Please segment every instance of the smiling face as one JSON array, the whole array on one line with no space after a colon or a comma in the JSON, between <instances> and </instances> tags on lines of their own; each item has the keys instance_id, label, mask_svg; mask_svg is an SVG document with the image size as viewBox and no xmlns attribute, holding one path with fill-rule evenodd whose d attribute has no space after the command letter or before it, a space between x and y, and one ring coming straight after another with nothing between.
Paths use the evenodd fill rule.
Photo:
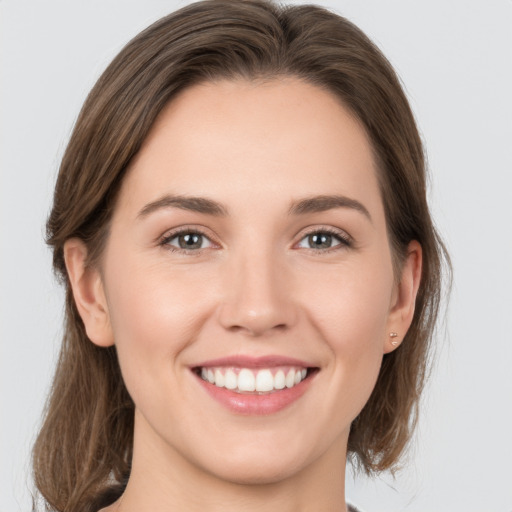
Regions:
<instances>
[{"instance_id":1,"label":"smiling face","mask_svg":"<svg viewBox=\"0 0 512 512\"><path fill-rule=\"evenodd\" d=\"M289 78L267 82L225 81L194 86L181 93L161 114L126 175L120 191L99 273L90 275L85 307L75 285L75 296L90 338L99 345L116 344L123 377L136 406L135 455L161 473L178 467L206 473L225 480L250 483L279 481L329 460L343 466L350 425L369 398L379 372L383 353L390 350L389 331L405 333L410 311L404 312L409 294L395 284L385 218L371 148L363 129L332 94L297 79ZM73 282L73 248L66 251Z\"/></svg>"}]
</instances>

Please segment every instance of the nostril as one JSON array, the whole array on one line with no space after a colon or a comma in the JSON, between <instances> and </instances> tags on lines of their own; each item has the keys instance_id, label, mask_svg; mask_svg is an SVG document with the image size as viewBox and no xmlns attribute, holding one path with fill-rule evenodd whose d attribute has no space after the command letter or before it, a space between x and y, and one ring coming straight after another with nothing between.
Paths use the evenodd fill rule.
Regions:
<instances>
[{"instance_id":1,"label":"nostril","mask_svg":"<svg viewBox=\"0 0 512 512\"><path fill-rule=\"evenodd\" d=\"M227 331L234 333L245 332L254 337L261 336L268 332L275 331L283 332L288 329L287 325L283 323L270 327L258 325L251 324L253 325L240 326L242 325L232 325L227 327Z\"/></svg>"},{"instance_id":2,"label":"nostril","mask_svg":"<svg viewBox=\"0 0 512 512\"><path fill-rule=\"evenodd\" d=\"M252 296L249 292L241 293L241 296L228 295L225 300L219 305L218 314L218 321L228 332L235 333L240 333L244 332L253 336L260 336L267 332L282 332L290 328L296 321L298 317L298 313L294 304L290 297L282 296L283 297L270 296L265 298Z\"/></svg>"}]
</instances>

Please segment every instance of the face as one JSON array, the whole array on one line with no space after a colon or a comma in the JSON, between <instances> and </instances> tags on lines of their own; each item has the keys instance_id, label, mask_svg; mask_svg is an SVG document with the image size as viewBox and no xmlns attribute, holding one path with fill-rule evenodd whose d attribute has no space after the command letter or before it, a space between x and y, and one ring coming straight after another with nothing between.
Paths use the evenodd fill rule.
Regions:
<instances>
[{"instance_id":1,"label":"face","mask_svg":"<svg viewBox=\"0 0 512 512\"><path fill-rule=\"evenodd\" d=\"M116 345L123 376L136 406L135 441L163 461L178 461L220 478L240 482L273 482L304 470L333 455L343 465L350 424L367 401L375 383L397 312L399 294L395 282L384 213L370 144L361 126L332 94L298 80L289 78L256 84L244 81L224 81L195 86L185 91L164 109L125 177L113 217L110 235L101 263L101 285L113 341Z\"/></svg>"}]
</instances>

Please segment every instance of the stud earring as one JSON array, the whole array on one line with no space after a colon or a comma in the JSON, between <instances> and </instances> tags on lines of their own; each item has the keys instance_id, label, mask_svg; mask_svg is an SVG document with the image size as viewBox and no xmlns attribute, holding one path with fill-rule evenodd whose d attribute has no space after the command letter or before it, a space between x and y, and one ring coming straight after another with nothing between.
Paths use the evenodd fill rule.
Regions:
<instances>
[{"instance_id":1,"label":"stud earring","mask_svg":"<svg viewBox=\"0 0 512 512\"><path fill-rule=\"evenodd\" d=\"M389 334L390 338L392 338L391 344L396 347L399 343L399 341L393 338L397 338L398 334L395 332L390 332Z\"/></svg>"}]
</instances>

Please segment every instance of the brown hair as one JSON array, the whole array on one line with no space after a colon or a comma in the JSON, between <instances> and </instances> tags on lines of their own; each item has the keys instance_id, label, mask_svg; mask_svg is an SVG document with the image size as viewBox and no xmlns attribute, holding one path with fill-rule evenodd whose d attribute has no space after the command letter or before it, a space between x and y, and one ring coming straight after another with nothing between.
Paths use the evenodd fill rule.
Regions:
<instances>
[{"instance_id":1,"label":"brown hair","mask_svg":"<svg viewBox=\"0 0 512 512\"><path fill-rule=\"evenodd\" d=\"M280 6L265 0L208 0L191 4L156 22L127 44L98 80L83 106L62 161L56 185L53 208L47 224L47 242L53 249L54 267L66 288L66 323L62 347L44 422L33 453L35 483L48 507L61 512L93 510L109 504L121 494L129 475L132 451L134 405L124 385L114 347L100 348L88 340L73 299L63 257L63 245L69 238L78 237L88 245L91 265L97 260L106 239L117 193L125 172L163 107L180 91L196 83L226 78L264 79L292 75L331 92L359 119L369 135L378 164L380 185L395 262L400 262L410 241L418 240L423 250L423 271L413 322L400 348L384 357L377 384L367 404L352 425L348 446L350 457L369 473L395 467L416 424L418 403L429 366L429 346L439 306L444 249L433 226L426 201L425 164L421 141L409 106L398 79L386 58L358 28L342 17L313 5Z\"/></svg>"}]
</instances>

